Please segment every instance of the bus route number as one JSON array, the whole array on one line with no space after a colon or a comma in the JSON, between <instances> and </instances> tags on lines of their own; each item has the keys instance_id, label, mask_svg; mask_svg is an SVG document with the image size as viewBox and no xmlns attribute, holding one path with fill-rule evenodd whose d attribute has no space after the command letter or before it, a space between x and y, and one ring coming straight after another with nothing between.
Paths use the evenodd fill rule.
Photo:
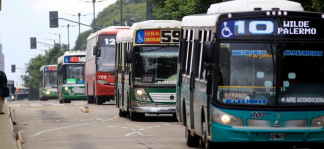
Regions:
<instances>
[{"instance_id":1,"label":"bus route number","mask_svg":"<svg viewBox=\"0 0 324 149\"><path fill-rule=\"evenodd\" d=\"M180 39L180 31L178 30L162 30L161 33L161 43L178 43Z\"/></svg>"},{"instance_id":2,"label":"bus route number","mask_svg":"<svg viewBox=\"0 0 324 149\"><path fill-rule=\"evenodd\" d=\"M115 45L115 39L111 38L112 39L105 39L106 46L107 45Z\"/></svg>"}]
</instances>

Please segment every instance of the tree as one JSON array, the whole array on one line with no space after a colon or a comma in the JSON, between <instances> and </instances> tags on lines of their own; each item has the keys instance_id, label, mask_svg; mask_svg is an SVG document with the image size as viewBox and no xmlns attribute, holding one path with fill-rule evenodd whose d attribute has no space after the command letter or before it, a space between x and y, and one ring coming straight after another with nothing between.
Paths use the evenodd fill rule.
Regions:
<instances>
[{"instance_id":1,"label":"tree","mask_svg":"<svg viewBox=\"0 0 324 149\"><path fill-rule=\"evenodd\" d=\"M62 49L60 48L59 44L55 44L56 47L51 49L48 51L46 51L45 55L42 55L40 54L30 60L27 66L26 74L27 72L28 76L21 76L25 83L25 86L29 88L30 90L30 94L32 99L38 99L39 91L38 92L39 86L39 79L40 67L42 67L44 65L57 64L57 59L64 54L65 50L61 50L68 46L64 45L63 44Z\"/></svg>"},{"instance_id":2,"label":"tree","mask_svg":"<svg viewBox=\"0 0 324 149\"><path fill-rule=\"evenodd\" d=\"M143 21L146 20L146 0L123 0L123 20L125 21L129 17L135 18L135 22ZM116 3L112 4L105 8L104 9L103 11L99 12L98 16L96 18L96 26L100 27L101 28L105 28L113 25L113 20L120 20L120 0L117 0ZM86 31L81 33L78 37L75 43L77 47L78 44L81 37L82 44L81 42L81 48L82 50L86 49L86 44L87 38L93 31L94 30L90 29ZM122 23L118 25L120 26L125 26L125 22L121 22ZM75 46L72 50L76 49L76 48ZM93 22L90 24L93 25Z\"/></svg>"},{"instance_id":3,"label":"tree","mask_svg":"<svg viewBox=\"0 0 324 149\"><path fill-rule=\"evenodd\" d=\"M158 19L173 20L182 20L183 17L189 15L197 14L206 13L210 5L216 3L228 1L230 0L149 0L152 4L154 7L153 11L154 11L153 15ZM324 12L324 1L322 0L291 0L293 1L301 3L305 11L311 11Z\"/></svg>"}]
</instances>

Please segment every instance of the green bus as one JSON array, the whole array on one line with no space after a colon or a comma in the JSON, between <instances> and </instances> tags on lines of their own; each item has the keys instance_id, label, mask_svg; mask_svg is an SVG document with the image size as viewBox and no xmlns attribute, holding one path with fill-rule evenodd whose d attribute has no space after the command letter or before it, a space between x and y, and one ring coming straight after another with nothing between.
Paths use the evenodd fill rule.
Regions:
<instances>
[{"instance_id":1,"label":"green bus","mask_svg":"<svg viewBox=\"0 0 324 149\"><path fill-rule=\"evenodd\" d=\"M147 21L139 22L133 25L130 30L120 31L117 34L115 65L115 97L116 105L119 109L119 116L124 117L129 116L132 121L142 118L147 114L173 114L175 117L176 91L176 72L177 68L178 46L180 35L180 28L181 22L172 20L151 20Z\"/></svg>"},{"instance_id":2,"label":"green bus","mask_svg":"<svg viewBox=\"0 0 324 149\"><path fill-rule=\"evenodd\" d=\"M41 101L51 99L57 99L57 65L45 65L40 68L39 89L39 98Z\"/></svg>"},{"instance_id":3,"label":"green bus","mask_svg":"<svg viewBox=\"0 0 324 149\"><path fill-rule=\"evenodd\" d=\"M86 51L66 51L63 56L59 57L58 60L58 81L57 86L58 98L60 103L71 103L71 100L85 100L88 98L85 96L84 83L84 67Z\"/></svg>"}]
</instances>

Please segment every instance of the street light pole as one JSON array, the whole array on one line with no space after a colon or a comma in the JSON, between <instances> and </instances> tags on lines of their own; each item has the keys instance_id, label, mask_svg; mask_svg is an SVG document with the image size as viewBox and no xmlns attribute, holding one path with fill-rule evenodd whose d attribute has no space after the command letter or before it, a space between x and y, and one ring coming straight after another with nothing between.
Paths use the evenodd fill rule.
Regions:
<instances>
[{"instance_id":1,"label":"street light pole","mask_svg":"<svg viewBox=\"0 0 324 149\"><path fill-rule=\"evenodd\" d=\"M80 17L81 13L78 13L79 27L79 48L81 52L81 43L80 30Z\"/></svg>"},{"instance_id":2,"label":"street light pole","mask_svg":"<svg viewBox=\"0 0 324 149\"><path fill-rule=\"evenodd\" d=\"M120 25L123 26L123 18L122 11L123 13L122 8L122 0L120 0L120 18L121 20Z\"/></svg>"},{"instance_id":3,"label":"street light pole","mask_svg":"<svg viewBox=\"0 0 324 149\"><path fill-rule=\"evenodd\" d=\"M81 13L78 13L77 15L65 13L72 16L78 16L78 20L79 30L79 40L77 48L79 48L81 51L81 42L80 29L80 24L81 26L80 21L80 17L82 16L86 16L91 14L92 13L88 14L81 15Z\"/></svg>"},{"instance_id":4,"label":"street light pole","mask_svg":"<svg viewBox=\"0 0 324 149\"><path fill-rule=\"evenodd\" d=\"M96 26L95 23L95 4L96 0L92 0L93 4L93 8L94 22L94 26ZM94 33L96 31L94 27Z\"/></svg>"},{"instance_id":5,"label":"street light pole","mask_svg":"<svg viewBox=\"0 0 324 149\"><path fill-rule=\"evenodd\" d=\"M67 24L67 26L59 25L62 27L67 27L68 35L68 49L66 50L70 51L69 44L69 27L72 27L76 26L77 25L72 25L70 26L70 24Z\"/></svg>"}]
</instances>

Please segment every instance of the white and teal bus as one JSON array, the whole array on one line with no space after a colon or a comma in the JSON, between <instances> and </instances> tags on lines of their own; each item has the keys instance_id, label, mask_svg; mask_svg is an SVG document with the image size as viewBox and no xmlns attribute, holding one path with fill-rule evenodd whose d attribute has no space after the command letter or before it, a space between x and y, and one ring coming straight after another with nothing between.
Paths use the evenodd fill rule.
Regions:
<instances>
[{"instance_id":1,"label":"white and teal bus","mask_svg":"<svg viewBox=\"0 0 324 149\"><path fill-rule=\"evenodd\" d=\"M239 0L212 4L206 14L187 16L182 19L181 35L178 68L177 95L177 118L186 128L187 146L199 146L200 139L206 148L220 148L221 144L263 143L261 148L265 147L267 143L271 145L306 146L313 148L323 148L324 138L324 60L323 54L324 50L324 13L304 12L302 7L299 3L283 0Z\"/></svg>"},{"instance_id":2,"label":"white and teal bus","mask_svg":"<svg viewBox=\"0 0 324 149\"><path fill-rule=\"evenodd\" d=\"M40 68L39 89L39 98L41 101L51 99L57 99L57 65L45 65Z\"/></svg>"},{"instance_id":3,"label":"white and teal bus","mask_svg":"<svg viewBox=\"0 0 324 149\"><path fill-rule=\"evenodd\" d=\"M57 88L58 94L58 98L61 104L62 103L71 103L71 100L85 100L88 98L85 96L84 83L84 70L85 56L86 52L84 51L68 51L64 53L64 55L58 58L58 75L57 73L58 79Z\"/></svg>"}]
</instances>

